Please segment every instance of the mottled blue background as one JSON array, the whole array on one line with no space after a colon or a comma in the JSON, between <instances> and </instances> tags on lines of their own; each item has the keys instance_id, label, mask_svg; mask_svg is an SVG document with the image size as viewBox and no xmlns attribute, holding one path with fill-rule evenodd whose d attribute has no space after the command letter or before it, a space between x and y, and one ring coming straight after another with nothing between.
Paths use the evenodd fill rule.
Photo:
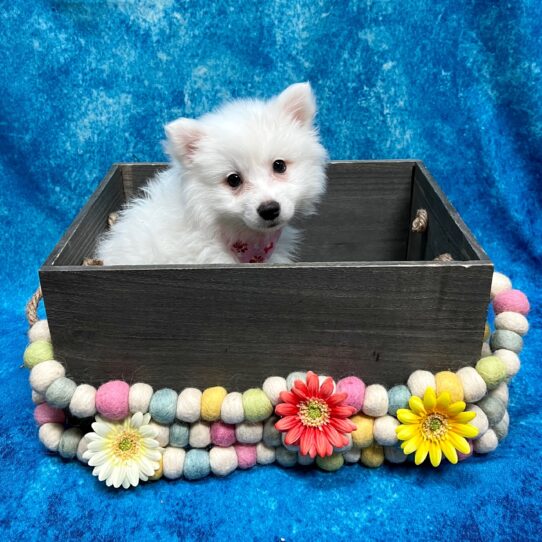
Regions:
<instances>
[{"instance_id":1,"label":"mottled blue background","mask_svg":"<svg viewBox=\"0 0 542 542\"><path fill-rule=\"evenodd\" d=\"M540 538L540 469L541 333L533 329L522 354L523 368L512 387L510 436L493 455L438 469L387 466L375 472L355 465L332 475L267 467L194 483L164 481L125 493L108 491L92 477L86 467L47 455L37 441L26 371L18 368L26 341L22 306L37 284L36 270L113 161L161 160L162 124L179 115L197 116L230 97L271 95L294 81L311 80L318 97L320 131L333 159L422 158L501 270L508 273L535 305L530 322L536 327L541 321L542 210L542 5L538 0L501 2L424 0L335 2L319 0L265 2L81 1L20 0L2 3L0 103L1 116L0 205L1 286L0 524L2 540L144 540L148 539L297 540L351 539L524 540Z\"/></svg>"}]
</instances>

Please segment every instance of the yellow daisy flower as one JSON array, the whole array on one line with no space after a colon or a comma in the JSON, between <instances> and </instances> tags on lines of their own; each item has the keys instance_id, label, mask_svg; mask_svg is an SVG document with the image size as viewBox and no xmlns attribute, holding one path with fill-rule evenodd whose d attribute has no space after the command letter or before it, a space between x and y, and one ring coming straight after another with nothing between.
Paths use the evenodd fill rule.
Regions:
<instances>
[{"instance_id":1,"label":"yellow daisy flower","mask_svg":"<svg viewBox=\"0 0 542 542\"><path fill-rule=\"evenodd\" d=\"M434 388L428 387L424 394L423 400L416 396L412 396L409 401L409 409L399 409L396 416L402 424L395 429L399 440L405 441L400 445L406 455L415 452L415 465L421 464L429 454L431 464L436 468L441 462L443 454L453 465L458 462L457 450L467 455L471 450L466 438L475 438L478 434L478 429L468 423L476 416L475 412L464 412L466 405L463 401L451 403L450 393L446 392L442 393L437 397Z\"/></svg>"}]
</instances>

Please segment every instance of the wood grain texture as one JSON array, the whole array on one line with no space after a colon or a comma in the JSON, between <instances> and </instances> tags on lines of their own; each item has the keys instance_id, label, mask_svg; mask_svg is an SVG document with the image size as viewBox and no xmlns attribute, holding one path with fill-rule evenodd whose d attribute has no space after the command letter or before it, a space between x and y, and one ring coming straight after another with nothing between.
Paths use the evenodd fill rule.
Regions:
<instances>
[{"instance_id":1,"label":"wood grain texture","mask_svg":"<svg viewBox=\"0 0 542 542\"><path fill-rule=\"evenodd\" d=\"M110 169L106 176L53 250L47 259L44 265L81 265L84 258L92 257L97 239L105 230L109 214L119 209L125 200L121 169L119 165L115 164Z\"/></svg>"},{"instance_id":2,"label":"wood grain texture","mask_svg":"<svg viewBox=\"0 0 542 542\"><path fill-rule=\"evenodd\" d=\"M259 385L270 375L286 375L293 370L310 369L340 377L349 374L359 375L367 381L390 385L405 381L412 370L423 368L435 371L474 363L479 358L491 273L490 267L482 264L372 265L359 266L345 264L333 266L260 266L254 265L206 268L189 267L164 269L134 267L130 269L100 268L43 268L40 274L56 357L67 364L69 374L77 380L97 384L112 378L149 382L152 386L180 389L185 386L203 387L220 384L238 390Z\"/></svg>"},{"instance_id":3,"label":"wood grain texture","mask_svg":"<svg viewBox=\"0 0 542 542\"><path fill-rule=\"evenodd\" d=\"M405 259L407 249L410 209L413 161L389 162L332 162L328 168L328 188L317 215L299 223L304 234L298 261L314 262L339 261L401 261Z\"/></svg>"},{"instance_id":4,"label":"wood grain texture","mask_svg":"<svg viewBox=\"0 0 542 542\"><path fill-rule=\"evenodd\" d=\"M415 216L417 209L422 208L427 209L429 217L427 230L423 233L416 233L410 232L409 239L408 260L432 260L443 253L450 253L455 260L462 261L477 260L489 262L489 259L455 209L445 196L425 167L422 163L417 163L413 172L413 188L411 212L411 222Z\"/></svg>"}]
</instances>

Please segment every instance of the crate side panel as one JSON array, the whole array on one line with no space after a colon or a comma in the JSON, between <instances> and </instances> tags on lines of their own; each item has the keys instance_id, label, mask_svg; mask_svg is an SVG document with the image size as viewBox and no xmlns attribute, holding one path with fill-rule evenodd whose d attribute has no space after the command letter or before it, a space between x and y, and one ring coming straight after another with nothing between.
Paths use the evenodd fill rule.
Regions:
<instances>
[{"instance_id":1,"label":"crate side panel","mask_svg":"<svg viewBox=\"0 0 542 542\"><path fill-rule=\"evenodd\" d=\"M113 378L147 382L153 386L180 389L186 386L206 387L219 384L238 391L258 385L269 375L285 375L294 370L309 369L339 377L355 373L369 383L376 382L391 385L405 381L413 370L423 368L433 371L458 368L479 358L491 276L491 266L336 266L328 267L260 268L252 266L225 268L190 269L114 270L89 268L76 270L42 269L41 279L56 357L67 364L68 372L75 380L97 384Z\"/></svg>"},{"instance_id":2,"label":"crate side panel","mask_svg":"<svg viewBox=\"0 0 542 542\"><path fill-rule=\"evenodd\" d=\"M405 259L407 248L413 166L412 162L331 162L328 168L328 188L316 215L300 223L303 234L303 242L300 248L299 261L315 262L338 261L401 261Z\"/></svg>"},{"instance_id":3,"label":"crate side panel","mask_svg":"<svg viewBox=\"0 0 542 542\"><path fill-rule=\"evenodd\" d=\"M115 167L104 180L72 224L49 258L47 263L59 266L76 265L81 265L84 258L93 256L97 239L106 230L108 218L110 213L119 209L124 201L124 195L121 170Z\"/></svg>"},{"instance_id":4,"label":"crate side panel","mask_svg":"<svg viewBox=\"0 0 542 542\"><path fill-rule=\"evenodd\" d=\"M427 230L423 233L410 232L408 255L408 260L432 260L444 253L449 253L454 259L459 261L488 260L471 233L461 219L459 215L436 184L423 167L416 167L414 169L414 177L411 216L411 223L414 218L418 209L426 209L428 213L428 223Z\"/></svg>"}]
</instances>

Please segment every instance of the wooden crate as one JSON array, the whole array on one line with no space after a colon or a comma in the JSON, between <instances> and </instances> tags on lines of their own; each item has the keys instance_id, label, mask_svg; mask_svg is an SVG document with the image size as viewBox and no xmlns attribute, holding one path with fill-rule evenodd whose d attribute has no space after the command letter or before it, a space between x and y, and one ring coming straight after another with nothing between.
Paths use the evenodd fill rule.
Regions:
<instances>
[{"instance_id":1,"label":"wooden crate","mask_svg":"<svg viewBox=\"0 0 542 542\"><path fill-rule=\"evenodd\" d=\"M94 384L117 378L177 389L221 385L232 391L261 385L265 377L309 369L338 378L355 373L368 383L402 384L414 369L443 370L474 363L479 359L493 268L492 263L420 161L333 161L328 168L329 188L318 215L305 222L305 236L299 264L182 265L81 267L82 259L92 255L97 237L107 226L108 215L122 206L165 163L115 164L40 269L40 279L56 357L76 381ZM412 233L410 224L419 208L428 210L428 227L424 233ZM454 261L433 261L441 253L450 253Z\"/></svg>"}]
</instances>

